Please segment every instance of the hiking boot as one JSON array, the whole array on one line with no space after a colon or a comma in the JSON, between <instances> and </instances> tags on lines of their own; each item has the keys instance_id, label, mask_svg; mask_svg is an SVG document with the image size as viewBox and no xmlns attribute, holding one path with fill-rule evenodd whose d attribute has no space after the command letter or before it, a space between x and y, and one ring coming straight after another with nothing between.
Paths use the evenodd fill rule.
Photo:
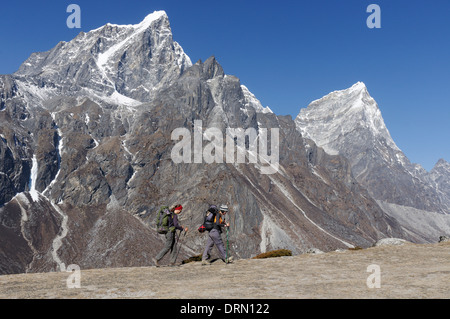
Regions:
<instances>
[{"instance_id":1,"label":"hiking boot","mask_svg":"<svg viewBox=\"0 0 450 319\"><path fill-rule=\"evenodd\" d=\"M152 260L156 267L160 267L158 260L157 260L154 258L152 258Z\"/></svg>"},{"instance_id":2,"label":"hiking boot","mask_svg":"<svg viewBox=\"0 0 450 319\"><path fill-rule=\"evenodd\" d=\"M229 263L233 263L233 257L231 256L232 257L228 257L228 259L226 261L227 265Z\"/></svg>"},{"instance_id":3,"label":"hiking boot","mask_svg":"<svg viewBox=\"0 0 450 319\"><path fill-rule=\"evenodd\" d=\"M209 260L202 260L202 266L206 265L210 265L211 264Z\"/></svg>"}]
</instances>

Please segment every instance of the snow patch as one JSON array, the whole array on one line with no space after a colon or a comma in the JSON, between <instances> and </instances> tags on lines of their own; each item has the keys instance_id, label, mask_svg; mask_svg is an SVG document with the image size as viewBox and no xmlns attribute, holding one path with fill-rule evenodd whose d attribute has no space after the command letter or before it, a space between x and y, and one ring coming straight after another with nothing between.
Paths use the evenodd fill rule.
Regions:
<instances>
[{"instance_id":1,"label":"snow patch","mask_svg":"<svg viewBox=\"0 0 450 319\"><path fill-rule=\"evenodd\" d=\"M268 107L263 107L261 103L256 97L253 93L250 92L248 88L244 85L241 85L241 88L244 94L245 102L245 106L254 108L256 112L261 113L273 113L271 109L267 106Z\"/></svg>"},{"instance_id":2,"label":"snow patch","mask_svg":"<svg viewBox=\"0 0 450 319\"><path fill-rule=\"evenodd\" d=\"M109 97L110 100L113 104L129 106L133 107L142 104L142 103L138 101L131 98L125 96L116 91Z\"/></svg>"},{"instance_id":3,"label":"snow patch","mask_svg":"<svg viewBox=\"0 0 450 319\"><path fill-rule=\"evenodd\" d=\"M132 34L127 36L125 39L109 48L107 51L98 55L96 63L104 78L108 80L114 88L113 82L108 78L106 70L106 66L111 57L115 55L115 53L131 43L133 43L135 38L147 30L155 20L156 21L167 14L163 11L156 11L146 17L140 24L128 26L133 29Z\"/></svg>"},{"instance_id":4,"label":"snow patch","mask_svg":"<svg viewBox=\"0 0 450 319\"><path fill-rule=\"evenodd\" d=\"M39 199L39 194L37 190L36 189L36 182L38 171L38 161L37 163L36 155L33 155L32 162L32 166L30 180L30 190L29 192L34 202L38 201Z\"/></svg>"},{"instance_id":5,"label":"snow patch","mask_svg":"<svg viewBox=\"0 0 450 319\"><path fill-rule=\"evenodd\" d=\"M55 177L43 192L44 197L47 192L47 191L51 190L54 184L58 178L61 170L60 168L61 164L61 158L63 150L63 139L61 131L56 123L56 113L52 112L51 115L57 129L58 137L58 150L57 154L58 162L58 171Z\"/></svg>"},{"instance_id":6,"label":"snow patch","mask_svg":"<svg viewBox=\"0 0 450 319\"><path fill-rule=\"evenodd\" d=\"M134 157L134 156L130 151L126 145L126 142L124 141L122 141L122 145L126 153L129 154L133 159Z\"/></svg>"},{"instance_id":7,"label":"snow patch","mask_svg":"<svg viewBox=\"0 0 450 319\"><path fill-rule=\"evenodd\" d=\"M326 181L325 178L323 178L313 167L312 169L312 173L316 176L323 182L328 185L330 185L329 182Z\"/></svg>"}]
</instances>

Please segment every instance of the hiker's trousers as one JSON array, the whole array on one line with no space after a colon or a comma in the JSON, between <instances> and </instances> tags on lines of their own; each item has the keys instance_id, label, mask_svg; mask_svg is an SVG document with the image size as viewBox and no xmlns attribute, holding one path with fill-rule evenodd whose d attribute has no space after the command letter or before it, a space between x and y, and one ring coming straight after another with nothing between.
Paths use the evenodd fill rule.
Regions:
<instances>
[{"instance_id":1,"label":"hiker's trousers","mask_svg":"<svg viewBox=\"0 0 450 319\"><path fill-rule=\"evenodd\" d=\"M169 231L166 235L165 233L165 238L166 240L165 245L161 251L160 251L156 257L156 260L159 261L170 251L171 253L170 261L171 263L175 263L177 254L177 248L175 244L175 232L171 232Z\"/></svg>"},{"instance_id":2,"label":"hiker's trousers","mask_svg":"<svg viewBox=\"0 0 450 319\"><path fill-rule=\"evenodd\" d=\"M202 257L202 260L206 260L209 259L210 253L215 244L220 254L222 259L224 260L226 259L226 255L223 241L222 240L220 232L216 229L212 229L209 233L207 244Z\"/></svg>"}]
</instances>

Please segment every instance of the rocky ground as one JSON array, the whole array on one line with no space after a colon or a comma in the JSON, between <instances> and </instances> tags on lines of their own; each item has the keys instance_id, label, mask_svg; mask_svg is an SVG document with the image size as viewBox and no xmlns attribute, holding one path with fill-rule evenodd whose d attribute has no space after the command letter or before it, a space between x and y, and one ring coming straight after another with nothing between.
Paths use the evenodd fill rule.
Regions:
<instances>
[{"instance_id":1,"label":"rocky ground","mask_svg":"<svg viewBox=\"0 0 450 319\"><path fill-rule=\"evenodd\" d=\"M364 298L440 298L445 299L450 296L450 241L437 244L407 244L396 246L389 245L357 250L350 250L265 259L243 259L227 265L220 261L213 262L210 266L202 266L200 262L194 262L176 267L140 267L81 270L79 280L80 288L67 288L77 284L69 272L59 272L0 276L0 298L21 298L56 299L70 298L85 299L138 298L169 299L173 298L192 299L214 298L219 299L267 299L337 298L341 299ZM368 288L375 284L376 267L379 267L379 287Z\"/></svg>"}]
</instances>

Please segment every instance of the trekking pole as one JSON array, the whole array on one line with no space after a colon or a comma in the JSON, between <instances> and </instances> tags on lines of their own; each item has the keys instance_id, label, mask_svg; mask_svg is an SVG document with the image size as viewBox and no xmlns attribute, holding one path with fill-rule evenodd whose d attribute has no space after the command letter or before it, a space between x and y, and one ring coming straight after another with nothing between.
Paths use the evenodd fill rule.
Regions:
<instances>
[{"instance_id":1,"label":"trekking pole","mask_svg":"<svg viewBox=\"0 0 450 319\"><path fill-rule=\"evenodd\" d=\"M183 238L185 237L186 233L186 231L185 230L181 231L179 236L178 237L176 245L177 249L176 257L175 260L175 264L180 250L181 244L180 237L181 239L181 232L185 231L184 232ZM180 242L179 244L177 243Z\"/></svg>"},{"instance_id":2,"label":"trekking pole","mask_svg":"<svg viewBox=\"0 0 450 319\"><path fill-rule=\"evenodd\" d=\"M229 254L229 227L226 227L227 230L226 231L227 242L226 253L226 264L228 264Z\"/></svg>"}]
</instances>

